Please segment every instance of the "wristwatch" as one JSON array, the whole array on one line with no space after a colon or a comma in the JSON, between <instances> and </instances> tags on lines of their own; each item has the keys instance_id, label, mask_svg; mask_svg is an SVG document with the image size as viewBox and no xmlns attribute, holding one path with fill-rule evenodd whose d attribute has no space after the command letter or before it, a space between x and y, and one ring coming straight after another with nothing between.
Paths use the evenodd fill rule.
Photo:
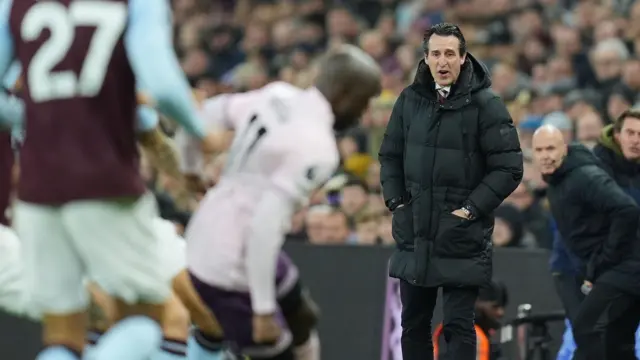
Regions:
<instances>
[{"instance_id":1,"label":"wristwatch","mask_svg":"<svg viewBox=\"0 0 640 360\"><path fill-rule=\"evenodd\" d=\"M465 205L467 206L463 206L461 209L465 214L468 220L474 220L475 217L471 208L469 205Z\"/></svg>"},{"instance_id":2,"label":"wristwatch","mask_svg":"<svg viewBox=\"0 0 640 360\"><path fill-rule=\"evenodd\" d=\"M398 198L393 198L387 201L386 205L389 210L393 212L396 208L404 203L402 197L396 197Z\"/></svg>"}]
</instances>

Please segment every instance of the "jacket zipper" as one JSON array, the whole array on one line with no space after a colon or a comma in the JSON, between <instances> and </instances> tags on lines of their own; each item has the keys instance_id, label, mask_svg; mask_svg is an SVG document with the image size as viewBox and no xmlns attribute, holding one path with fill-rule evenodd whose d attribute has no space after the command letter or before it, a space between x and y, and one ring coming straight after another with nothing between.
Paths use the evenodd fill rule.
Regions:
<instances>
[{"instance_id":1,"label":"jacket zipper","mask_svg":"<svg viewBox=\"0 0 640 360\"><path fill-rule=\"evenodd\" d=\"M468 144L468 135L466 127L463 123L462 130L462 139L463 143L462 146L464 158L464 168L465 186L468 190L470 187L470 182L471 184L469 165L470 167L470 162Z\"/></svg>"},{"instance_id":2,"label":"jacket zipper","mask_svg":"<svg viewBox=\"0 0 640 360\"><path fill-rule=\"evenodd\" d=\"M418 259L418 263L423 262L424 266L418 266L418 272L414 278L413 283L417 285L418 281L423 282L425 281L424 274L426 274L427 269L429 260L431 256L430 245L428 240L425 245L427 249L426 259ZM436 123L435 136L434 149L431 161L432 165L434 164L437 156L438 142L439 130L441 123L441 117L442 105L438 104L435 106L438 106L435 111L434 121L438 121ZM430 198L433 199L433 174L432 172L429 185L430 189ZM432 229L434 225L433 223L430 223L430 227L428 233L424 234L427 238L431 237ZM433 201L430 202L431 205L429 209L428 215L431 220L433 209ZM414 243L414 249L417 249L417 245L418 244ZM435 226L439 226L438 222Z\"/></svg>"}]
</instances>

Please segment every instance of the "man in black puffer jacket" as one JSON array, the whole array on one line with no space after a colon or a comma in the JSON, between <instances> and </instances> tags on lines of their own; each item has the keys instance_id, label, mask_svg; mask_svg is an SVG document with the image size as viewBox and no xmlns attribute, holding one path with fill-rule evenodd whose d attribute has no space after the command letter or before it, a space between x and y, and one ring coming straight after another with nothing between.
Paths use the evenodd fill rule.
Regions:
<instances>
[{"instance_id":1,"label":"man in black puffer jacket","mask_svg":"<svg viewBox=\"0 0 640 360\"><path fill-rule=\"evenodd\" d=\"M590 291L580 305L573 321L573 332L578 347L574 360L591 360L614 359L619 360L636 359L634 354L635 332L640 322L640 243L637 233L640 215L640 210L633 199L621 189L609 175L602 169L599 161L590 150L581 145L566 146L561 131L551 126L544 126L536 131L533 138L534 159L549 186L547 192L552 213L563 241L569 251L576 255L584 265L581 270Z\"/></svg>"},{"instance_id":2,"label":"man in black puffer jacket","mask_svg":"<svg viewBox=\"0 0 640 360\"><path fill-rule=\"evenodd\" d=\"M519 185L523 172L523 162L518 136L504 104L490 89L491 82L487 68L466 51L465 39L457 25L444 23L433 26L424 36L425 60L421 61L414 83L402 92L395 105L380 149L381 181L386 205L393 213L393 234L398 246L391 259L390 276L401 279L402 321L403 330L402 347L404 360L433 360L433 348L431 342L431 320L439 286L443 288L445 312L443 334L448 343L448 352L455 360L476 360L476 338L474 328L474 309L479 287L490 282L492 275L492 256L491 235L493 228L493 210Z\"/></svg>"}]
</instances>

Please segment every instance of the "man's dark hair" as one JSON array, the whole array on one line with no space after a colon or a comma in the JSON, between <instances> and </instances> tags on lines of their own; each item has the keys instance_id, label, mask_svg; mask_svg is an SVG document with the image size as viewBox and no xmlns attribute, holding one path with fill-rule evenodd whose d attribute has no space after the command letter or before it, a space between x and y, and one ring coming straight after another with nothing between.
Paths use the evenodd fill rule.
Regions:
<instances>
[{"instance_id":1,"label":"man's dark hair","mask_svg":"<svg viewBox=\"0 0 640 360\"><path fill-rule=\"evenodd\" d=\"M344 188L353 186L362 188L365 192L368 192L368 187L366 183L360 178L354 175L350 175L347 180L343 187Z\"/></svg>"},{"instance_id":2,"label":"man's dark hair","mask_svg":"<svg viewBox=\"0 0 640 360\"><path fill-rule=\"evenodd\" d=\"M626 119L629 118L640 120L640 110L634 109L629 109L625 111L614 121L613 126L615 132L618 133L620 132L623 126Z\"/></svg>"},{"instance_id":3,"label":"man's dark hair","mask_svg":"<svg viewBox=\"0 0 640 360\"><path fill-rule=\"evenodd\" d=\"M457 25L450 23L440 23L432 26L425 33L423 39L423 49L425 54L429 52L428 44L430 39L432 35L445 36L455 36L459 41L459 53L462 57L462 55L466 54L466 41L460 29Z\"/></svg>"}]
</instances>

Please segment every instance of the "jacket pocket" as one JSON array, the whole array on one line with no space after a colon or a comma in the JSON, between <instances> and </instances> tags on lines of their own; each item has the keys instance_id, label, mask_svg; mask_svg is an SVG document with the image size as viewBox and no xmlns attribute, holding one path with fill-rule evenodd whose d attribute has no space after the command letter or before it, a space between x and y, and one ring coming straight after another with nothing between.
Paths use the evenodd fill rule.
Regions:
<instances>
[{"instance_id":1,"label":"jacket pocket","mask_svg":"<svg viewBox=\"0 0 640 360\"><path fill-rule=\"evenodd\" d=\"M447 212L441 214L435 239L435 254L440 257L445 258L470 258L479 255L484 249L484 233L483 226L481 221L471 221L457 216Z\"/></svg>"},{"instance_id":2,"label":"jacket pocket","mask_svg":"<svg viewBox=\"0 0 640 360\"><path fill-rule=\"evenodd\" d=\"M414 247L413 224L413 214L411 205L409 204L397 209L392 213L392 235L398 247L398 249L403 250L413 251Z\"/></svg>"}]
</instances>

